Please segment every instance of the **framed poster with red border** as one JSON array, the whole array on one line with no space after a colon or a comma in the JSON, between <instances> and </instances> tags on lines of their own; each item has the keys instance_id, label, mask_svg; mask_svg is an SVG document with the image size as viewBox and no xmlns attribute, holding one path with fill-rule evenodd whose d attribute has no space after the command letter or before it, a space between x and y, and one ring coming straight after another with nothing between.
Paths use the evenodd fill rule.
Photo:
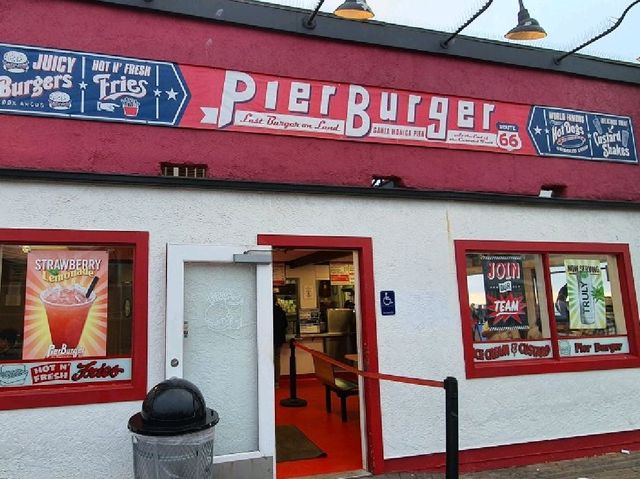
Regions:
<instances>
[{"instance_id":1,"label":"framed poster with red border","mask_svg":"<svg viewBox=\"0 0 640 479\"><path fill-rule=\"evenodd\" d=\"M148 232L23 229L0 229L0 259L4 272L0 278L0 310L5 309L0 318L0 330L8 334L14 350L0 351L0 409L14 409L137 400L145 398L147 383Z\"/></svg>"}]
</instances>

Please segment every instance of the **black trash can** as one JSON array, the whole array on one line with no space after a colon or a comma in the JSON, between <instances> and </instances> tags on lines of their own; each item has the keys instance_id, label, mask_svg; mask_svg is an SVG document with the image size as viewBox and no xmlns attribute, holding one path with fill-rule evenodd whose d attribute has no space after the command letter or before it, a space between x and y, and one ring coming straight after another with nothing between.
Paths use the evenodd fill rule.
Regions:
<instances>
[{"instance_id":1,"label":"black trash can","mask_svg":"<svg viewBox=\"0 0 640 479\"><path fill-rule=\"evenodd\" d=\"M141 411L130 418L128 428L132 432L134 471L134 479L211 479L213 475L213 459L214 427L220 418L214 410L207 408L202 394L194 384L184 379L172 378L159 383L151 389L144 400Z\"/></svg>"}]
</instances>

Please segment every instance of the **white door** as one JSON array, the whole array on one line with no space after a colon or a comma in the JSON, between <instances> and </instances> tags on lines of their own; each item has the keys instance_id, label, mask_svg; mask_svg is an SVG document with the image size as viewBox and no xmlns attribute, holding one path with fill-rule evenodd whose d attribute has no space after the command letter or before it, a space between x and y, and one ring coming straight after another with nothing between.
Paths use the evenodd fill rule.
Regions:
<instances>
[{"instance_id":1,"label":"white door","mask_svg":"<svg viewBox=\"0 0 640 479\"><path fill-rule=\"evenodd\" d=\"M220 417L215 433L214 453L216 463L275 456L272 318L272 271L270 246L236 246L180 245L168 244L167 249L166 358L165 369L166 377L182 377L194 383L203 393L207 406L217 411Z\"/></svg>"}]
</instances>

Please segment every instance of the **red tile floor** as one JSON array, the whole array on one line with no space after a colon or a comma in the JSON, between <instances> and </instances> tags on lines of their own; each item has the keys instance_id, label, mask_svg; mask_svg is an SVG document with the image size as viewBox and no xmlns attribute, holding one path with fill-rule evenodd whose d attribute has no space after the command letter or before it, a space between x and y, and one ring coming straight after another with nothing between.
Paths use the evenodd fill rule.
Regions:
<instances>
[{"instance_id":1,"label":"red tile floor","mask_svg":"<svg viewBox=\"0 0 640 479\"><path fill-rule=\"evenodd\" d=\"M327 413L325 407L325 393L324 388L315 377L299 378L297 384L297 396L308 401L307 407L298 408L288 408L280 406L280 400L289 397L289 387L288 378L282 377L280 381L280 388L276 390L276 425L294 424L328 456L322 458L276 463L277 479L283 479L337 472L358 470L362 468L358 396L347 397L348 422L342 423L340 415L340 402L338 397L332 393L332 413Z\"/></svg>"}]
</instances>

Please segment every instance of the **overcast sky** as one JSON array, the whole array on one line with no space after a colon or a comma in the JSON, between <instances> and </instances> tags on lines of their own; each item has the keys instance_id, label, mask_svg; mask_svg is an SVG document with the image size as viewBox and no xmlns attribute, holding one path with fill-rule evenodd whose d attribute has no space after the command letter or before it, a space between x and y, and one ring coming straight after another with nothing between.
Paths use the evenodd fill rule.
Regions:
<instances>
[{"instance_id":1,"label":"overcast sky","mask_svg":"<svg viewBox=\"0 0 640 479\"><path fill-rule=\"evenodd\" d=\"M521 43L563 51L569 51L611 27L634 0L524 0L524 4L533 18L537 19L548 35L545 39ZM375 15L375 20L447 32L453 32L485 4L487 0L367 0ZM581 50L580 53L634 63L640 67L640 63L637 59L640 55L640 3L629 10L621 25L610 34ZM518 0L494 0L493 4L462 33L466 35L505 41L503 35L517 24ZM267 3L273 3L312 10L317 4L317 0L261 0ZM343 0L326 0L321 11L332 12Z\"/></svg>"}]
</instances>

